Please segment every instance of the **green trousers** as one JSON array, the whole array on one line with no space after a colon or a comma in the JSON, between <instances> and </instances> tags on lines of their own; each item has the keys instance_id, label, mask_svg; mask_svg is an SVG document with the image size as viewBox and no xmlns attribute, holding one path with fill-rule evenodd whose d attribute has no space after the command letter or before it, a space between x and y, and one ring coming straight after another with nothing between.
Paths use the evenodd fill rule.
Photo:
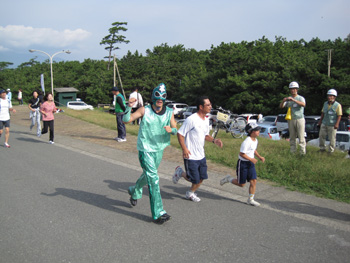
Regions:
<instances>
[{"instance_id":1,"label":"green trousers","mask_svg":"<svg viewBox=\"0 0 350 263\"><path fill-rule=\"evenodd\" d=\"M129 187L130 192L133 199L142 199L143 188L147 183L149 190L149 195L151 211L153 219L157 219L161 216L167 212L163 208L162 200L160 192L159 181L159 177L157 171L163 156L163 151L153 152L145 152L139 151L139 161L142 168L143 172L139 179L137 181L135 186Z\"/></svg>"}]
</instances>

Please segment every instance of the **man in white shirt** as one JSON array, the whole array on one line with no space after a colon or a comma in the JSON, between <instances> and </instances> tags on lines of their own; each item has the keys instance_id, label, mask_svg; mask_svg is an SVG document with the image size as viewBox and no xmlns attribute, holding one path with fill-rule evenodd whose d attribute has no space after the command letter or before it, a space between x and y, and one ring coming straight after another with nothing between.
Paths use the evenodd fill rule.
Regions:
<instances>
[{"instance_id":1,"label":"man in white shirt","mask_svg":"<svg viewBox=\"0 0 350 263\"><path fill-rule=\"evenodd\" d=\"M131 98L136 100L136 102L133 106L131 112L132 113L136 112L138 108L142 107L143 105L143 101L142 97L140 93L138 93L138 87L134 87L132 91L132 92L129 97L129 102ZM141 121L141 118L134 121L133 122L134 125L136 121L138 126L139 125Z\"/></svg>"},{"instance_id":2,"label":"man in white shirt","mask_svg":"<svg viewBox=\"0 0 350 263\"><path fill-rule=\"evenodd\" d=\"M207 167L204 149L205 141L209 141L222 148L223 144L220 139L215 139L209 135L209 119L205 116L212 110L212 106L208 97L203 96L198 98L196 104L198 111L187 118L181 127L178 132L178 140L182 148L185 168L186 172L185 173L179 165L175 170L173 177L173 182L177 183L180 178L183 177L188 181L192 183L190 190L186 192L186 199L196 202L200 202L200 199L195 192L200 186L203 181L208 178L207 171Z\"/></svg>"},{"instance_id":3,"label":"man in white shirt","mask_svg":"<svg viewBox=\"0 0 350 263\"><path fill-rule=\"evenodd\" d=\"M4 89L0 90L0 138L3 132L3 127L5 127L5 141L4 145L6 148L10 148L10 146L8 143L10 127L10 116L9 111L16 112L16 110L12 108L12 104L10 100L8 99L6 95L6 91Z\"/></svg>"}]
</instances>

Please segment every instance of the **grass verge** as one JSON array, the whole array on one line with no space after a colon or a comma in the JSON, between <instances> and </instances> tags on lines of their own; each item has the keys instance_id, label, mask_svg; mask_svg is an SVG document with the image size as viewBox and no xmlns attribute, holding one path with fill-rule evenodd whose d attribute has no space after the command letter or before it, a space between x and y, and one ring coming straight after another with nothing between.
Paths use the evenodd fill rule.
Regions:
<instances>
[{"instance_id":1,"label":"grass verge","mask_svg":"<svg viewBox=\"0 0 350 263\"><path fill-rule=\"evenodd\" d=\"M330 155L326 153L319 153L317 147L307 147L307 153L304 157L298 154L291 154L289 150L289 142L284 140L278 141L273 141L263 138L259 138L258 152L267 159L264 163L258 162L256 166L258 177L275 183L279 186L283 186L290 190L301 192L348 203L350 203L350 164L349 160L344 158L346 154L338 151ZM230 135L221 130L217 136L224 142L224 147L221 149L210 143L206 143L205 149L207 159L235 169L240 147L243 139L235 139ZM65 114L100 126L109 129L116 130L115 115L109 114L102 110L86 111L76 111L65 108ZM133 135L137 136L139 126L135 125L127 125L127 133ZM175 147L180 148L175 135L171 137L171 145Z\"/></svg>"}]
</instances>

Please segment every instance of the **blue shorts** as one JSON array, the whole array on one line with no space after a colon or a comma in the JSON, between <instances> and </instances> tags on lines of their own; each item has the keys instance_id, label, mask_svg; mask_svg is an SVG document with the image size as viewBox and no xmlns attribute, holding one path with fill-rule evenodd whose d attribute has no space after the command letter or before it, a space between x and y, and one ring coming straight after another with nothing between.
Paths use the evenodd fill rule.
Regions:
<instances>
[{"instance_id":1,"label":"blue shorts","mask_svg":"<svg viewBox=\"0 0 350 263\"><path fill-rule=\"evenodd\" d=\"M245 184L248 180L248 182L251 180L257 179L257 175L256 171L255 166L252 162L248 161L242 161L240 158L239 160L238 158L236 171L237 175L237 180L239 184Z\"/></svg>"},{"instance_id":2,"label":"blue shorts","mask_svg":"<svg viewBox=\"0 0 350 263\"><path fill-rule=\"evenodd\" d=\"M187 176L188 180L194 184L199 184L201 180L203 180L208 179L207 170L206 158L204 158L200 160L194 160L184 159L184 164Z\"/></svg>"},{"instance_id":3,"label":"blue shorts","mask_svg":"<svg viewBox=\"0 0 350 263\"><path fill-rule=\"evenodd\" d=\"M6 120L8 121L0 121L0 130L2 130L5 125L5 128L8 127L10 127L10 120Z\"/></svg>"}]
</instances>

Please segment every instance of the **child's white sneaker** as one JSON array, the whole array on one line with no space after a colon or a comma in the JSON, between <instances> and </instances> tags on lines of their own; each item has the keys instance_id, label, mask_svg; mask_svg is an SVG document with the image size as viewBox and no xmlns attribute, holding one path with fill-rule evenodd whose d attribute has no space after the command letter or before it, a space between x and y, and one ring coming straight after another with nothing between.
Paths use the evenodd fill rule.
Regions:
<instances>
[{"instance_id":1,"label":"child's white sneaker","mask_svg":"<svg viewBox=\"0 0 350 263\"><path fill-rule=\"evenodd\" d=\"M248 199L247 203L253 206L260 206L260 203L254 200L255 199L248 198Z\"/></svg>"},{"instance_id":2,"label":"child's white sneaker","mask_svg":"<svg viewBox=\"0 0 350 263\"><path fill-rule=\"evenodd\" d=\"M200 202L201 199L194 193L193 193L189 191L187 191L186 194L186 199L190 200L194 202Z\"/></svg>"},{"instance_id":3,"label":"child's white sneaker","mask_svg":"<svg viewBox=\"0 0 350 263\"><path fill-rule=\"evenodd\" d=\"M226 177L220 180L220 184L221 186L227 183L229 183L232 177L229 175L226 176Z\"/></svg>"},{"instance_id":4,"label":"child's white sneaker","mask_svg":"<svg viewBox=\"0 0 350 263\"><path fill-rule=\"evenodd\" d=\"M175 173L173 175L172 179L174 184L178 184L177 183L181 178L182 177L183 169L179 166L178 165L175 169Z\"/></svg>"}]
</instances>

